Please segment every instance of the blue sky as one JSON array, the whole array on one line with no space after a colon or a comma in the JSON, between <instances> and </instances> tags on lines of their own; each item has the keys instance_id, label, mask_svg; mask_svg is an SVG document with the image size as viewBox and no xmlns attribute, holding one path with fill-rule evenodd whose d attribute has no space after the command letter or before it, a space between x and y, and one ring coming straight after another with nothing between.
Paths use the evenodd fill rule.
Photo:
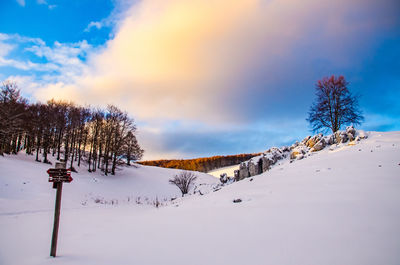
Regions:
<instances>
[{"instance_id":1,"label":"blue sky","mask_svg":"<svg viewBox=\"0 0 400 265\"><path fill-rule=\"evenodd\" d=\"M289 144L311 133L306 120L308 110L314 98L314 84L324 76L344 75L350 83L349 89L360 97L359 103L366 119L360 129L384 131L400 130L400 3L396 0L339 0L335 1L255 0L230 1L172 0L113 1L99 0L93 1L8 0L0 2L0 79L16 81L24 95L32 101L45 101L51 98L65 99L94 106L104 106L110 103L115 104L128 111L135 118L139 128L139 139L146 151L145 159L182 158L264 151L270 147Z\"/></svg>"},{"instance_id":2,"label":"blue sky","mask_svg":"<svg viewBox=\"0 0 400 265\"><path fill-rule=\"evenodd\" d=\"M87 0L77 1L69 1L65 0L55 1L43 1L29 0L19 1L8 0L0 2L2 32L10 34L17 33L22 36L28 36L32 38L39 38L48 43L52 43L56 41L64 43L78 42L84 39L93 44L103 44L109 37L110 31L109 27L102 30L92 31L85 31L90 22L95 21L99 21L109 16L115 5L112 1L106 0L99 0L91 1Z\"/></svg>"}]
</instances>

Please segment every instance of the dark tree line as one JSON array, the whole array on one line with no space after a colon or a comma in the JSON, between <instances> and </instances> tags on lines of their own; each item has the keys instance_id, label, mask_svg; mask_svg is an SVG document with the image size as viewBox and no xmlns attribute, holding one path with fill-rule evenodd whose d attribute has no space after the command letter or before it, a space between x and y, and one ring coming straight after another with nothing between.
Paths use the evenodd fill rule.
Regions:
<instances>
[{"instance_id":1,"label":"dark tree line","mask_svg":"<svg viewBox=\"0 0 400 265\"><path fill-rule=\"evenodd\" d=\"M35 155L37 162L49 163L48 156L51 155L57 159L66 161L69 168L75 171L74 166L80 166L83 160L88 163L90 173L99 169L106 174L110 173L114 175L119 164L126 163L130 165L131 161L136 161L141 159L144 151L140 147L136 138L136 126L132 118L115 106L109 105L106 110L78 106L73 103L51 100L45 104L39 103L30 104L20 96L20 92L15 83L6 82L1 86L0 97L0 155L7 154L16 154L23 149L28 154Z\"/></svg>"}]
</instances>

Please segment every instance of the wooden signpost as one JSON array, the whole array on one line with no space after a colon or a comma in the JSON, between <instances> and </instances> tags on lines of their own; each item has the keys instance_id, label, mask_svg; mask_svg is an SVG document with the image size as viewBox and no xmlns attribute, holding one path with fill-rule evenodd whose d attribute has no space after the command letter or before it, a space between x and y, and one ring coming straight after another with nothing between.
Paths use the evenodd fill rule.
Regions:
<instances>
[{"instance_id":1,"label":"wooden signpost","mask_svg":"<svg viewBox=\"0 0 400 265\"><path fill-rule=\"evenodd\" d=\"M71 171L66 169L65 163L57 162L55 168L50 168L47 172L49 175L49 182L53 182L53 189L57 189L55 205L54 223L53 230L51 246L50 256L56 257L57 241L58 238L59 222L61 206L61 200L63 181L68 183L73 180L71 176Z\"/></svg>"}]
</instances>

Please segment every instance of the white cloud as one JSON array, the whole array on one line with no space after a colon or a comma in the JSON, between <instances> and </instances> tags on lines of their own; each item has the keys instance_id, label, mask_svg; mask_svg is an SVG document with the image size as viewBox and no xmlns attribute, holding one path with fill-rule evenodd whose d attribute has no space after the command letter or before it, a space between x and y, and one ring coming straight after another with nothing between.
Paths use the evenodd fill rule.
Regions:
<instances>
[{"instance_id":1,"label":"white cloud","mask_svg":"<svg viewBox=\"0 0 400 265\"><path fill-rule=\"evenodd\" d=\"M18 42L29 42L29 38L26 38L15 35L0 34L0 66L10 66L18 69L25 70L31 70L33 69L39 71L49 71L54 70L55 66L54 64L40 64L32 63L30 60L24 61L6 58L11 51L18 48ZM31 39L31 42L36 43L42 43L36 39ZM15 43L9 43L10 39ZM17 43L14 42L17 40Z\"/></svg>"},{"instance_id":2,"label":"white cloud","mask_svg":"<svg viewBox=\"0 0 400 265\"><path fill-rule=\"evenodd\" d=\"M9 52L13 50L15 47L14 45L5 43L0 40L0 58L5 56L9 54Z\"/></svg>"},{"instance_id":3,"label":"white cloud","mask_svg":"<svg viewBox=\"0 0 400 265\"><path fill-rule=\"evenodd\" d=\"M16 1L20 6L25 7L26 3L25 4L25 0L16 0Z\"/></svg>"},{"instance_id":4,"label":"white cloud","mask_svg":"<svg viewBox=\"0 0 400 265\"><path fill-rule=\"evenodd\" d=\"M30 43L38 45L45 45L45 43L42 39L38 38L34 38L18 35L20 34L10 34L0 33L0 41L11 41L17 43Z\"/></svg>"},{"instance_id":5,"label":"white cloud","mask_svg":"<svg viewBox=\"0 0 400 265\"><path fill-rule=\"evenodd\" d=\"M58 66L52 63L41 64L30 62L32 61L20 61L12 59L7 59L0 57L0 66L10 66L21 70L25 70L46 71L44 72L59 70Z\"/></svg>"},{"instance_id":6,"label":"white cloud","mask_svg":"<svg viewBox=\"0 0 400 265\"><path fill-rule=\"evenodd\" d=\"M3 41L9 39L9 35L8 34L0 33L0 41Z\"/></svg>"},{"instance_id":7,"label":"white cloud","mask_svg":"<svg viewBox=\"0 0 400 265\"><path fill-rule=\"evenodd\" d=\"M95 22L93 21L89 23L89 24L84 31L87 32L89 32L92 28L101 29L103 26L104 25L100 22Z\"/></svg>"},{"instance_id":8,"label":"white cloud","mask_svg":"<svg viewBox=\"0 0 400 265\"><path fill-rule=\"evenodd\" d=\"M58 6L54 4L50 4L47 0L37 0L37 2L36 0L37 4L41 5L45 5L51 10L55 8L56 7Z\"/></svg>"},{"instance_id":9,"label":"white cloud","mask_svg":"<svg viewBox=\"0 0 400 265\"><path fill-rule=\"evenodd\" d=\"M85 41L81 41L76 43L60 43L56 41L52 46L48 46L44 41L38 38L31 38L14 34L4 34L0 33L0 65L12 67L22 70L28 71L29 70L43 72L48 72L53 75L50 81L56 81L73 78L81 74L86 66L83 60L93 47ZM7 58L9 53L12 49L22 49L23 46L23 52L27 52L35 55L40 58L43 58L47 61L43 63L37 63L27 60ZM57 74L53 72L59 72Z\"/></svg>"},{"instance_id":10,"label":"white cloud","mask_svg":"<svg viewBox=\"0 0 400 265\"><path fill-rule=\"evenodd\" d=\"M104 18L99 21L91 21L84 30L84 32L88 32L92 30L94 28L98 30L107 27L113 29L115 29L119 23L125 19L129 14L129 11L131 7L135 2L136 1L128 0L114 0L113 3L114 4L114 8L110 14L106 17ZM114 35L113 31L110 35Z\"/></svg>"}]
</instances>

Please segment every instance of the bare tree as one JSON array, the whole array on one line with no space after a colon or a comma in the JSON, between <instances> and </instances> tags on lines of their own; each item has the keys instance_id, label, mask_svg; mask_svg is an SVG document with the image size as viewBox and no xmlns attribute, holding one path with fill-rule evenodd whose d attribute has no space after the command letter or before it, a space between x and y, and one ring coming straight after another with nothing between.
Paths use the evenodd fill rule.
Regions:
<instances>
[{"instance_id":1,"label":"bare tree","mask_svg":"<svg viewBox=\"0 0 400 265\"><path fill-rule=\"evenodd\" d=\"M180 190L182 193L182 197L189 192L190 189L194 182L197 178L195 174L193 172L187 171L183 171L179 174L174 176L174 178L169 180L169 183L172 184L176 185Z\"/></svg>"},{"instance_id":2,"label":"bare tree","mask_svg":"<svg viewBox=\"0 0 400 265\"><path fill-rule=\"evenodd\" d=\"M307 119L311 126L313 131L322 131L330 129L334 133L340 129L342 125L353 124L360 124L364 119L358 107L358 101L356 97L351 94L348 88L348 83L343 76L336 77L333 75L330 77L325 77L317 82L316 87L316 94L317 98L315 103L312 105L308 114L309 116Z\"/></svg>"},{"instance_id":3,"label":"bare tree","mask_svg":"<svg viewBox=\"0 0 400 265\"><path fill-rule=\"evenodd\" d=\"M81 160L87 161L89 166L89 173L99 168L107 175L108 173L115 174L118 166L125 163L124 158L128 157L128 163L141 159L143 152L136 138L136 126L133 118L129 117L127 112L121 111L118 107L110 105L106 110L95 110L88 107L77 106L72 102L50 100L45 104L40 103L28 104L27 100L20 96L20 91L15 83L7 80L0 85L0 155L7 154L16 154L21 150L25 149L27 154L35 152L37 161L43 161L38 156L42 154L44 163L49 163L48 154L57 155L56 159L60 160L62 151L64 155L64 161L70 163L70 168L74 171L74 165L81 166Z\"/></svg>"},{"instance_id":4,"label":"bare tree","mask_svg":"<svg viewBox=\"0 0 400 265\"><path fill-rule=\"evenodd\" d=\"M26 112L27 104L26 100L20 96L20 91L15 83L9 81L5 81L0 87L0 155L3 155L4 152L8 154L12 153L16 154L19 150L18 149L21 142L25 116Z\"/></svg>"},{"instance_id":5,"label":"bare tree","mask_svg":"<svg viewBox=\"0 0 400 265\"><path fill-rule=\"evenodd\" d=\"M126 136L125 139L124 151L126 155L127 163L128 166L131 165L131 161L135 161L140 160L143 156L144 150L140 148L140 147L136 138L133 131L129 131Z\"/></svg>"}]
</instances>

